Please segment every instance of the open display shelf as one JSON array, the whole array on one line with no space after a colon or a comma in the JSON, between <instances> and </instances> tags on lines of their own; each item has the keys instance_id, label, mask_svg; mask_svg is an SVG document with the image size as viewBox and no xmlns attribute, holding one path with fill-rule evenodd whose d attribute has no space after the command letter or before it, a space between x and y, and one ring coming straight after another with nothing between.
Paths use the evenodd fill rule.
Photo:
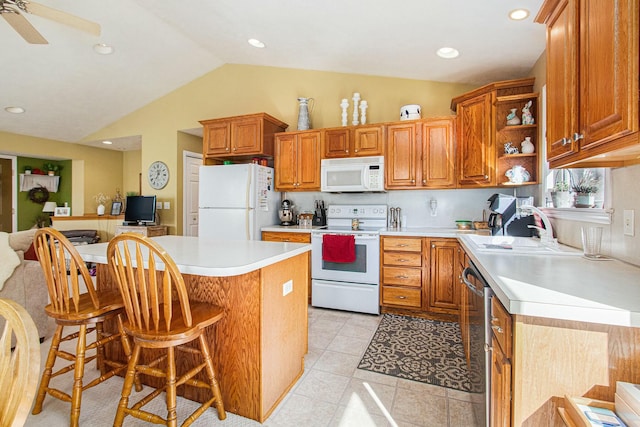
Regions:
<instances>
[{"instance_id":1,"label":"open display shelf","mask_svg":"<svg viewBox=\"0 0 640 427\"><path fill-rule=\"evenodd\" d=\"M495 126L496 134L497 169L497 181L499 185L511 186L518 185L530 185L538 183L538 159L539 145L538 124L539 119L538 96L537 92L522 94L496 97L496 122ZM522 120L522 109L528 101L532 101L530 111L534 120L534 124L507 125L507 116L515 107L517 116ZM529 181L521 183L512 183L505 174L515 166L523 166L530 175ZM534 152L529 154L522 153L522 141L528 136L534 146ZM518 154L507 154L503 146L509 142L518 150Z\"/></svg>"}]
</instances>

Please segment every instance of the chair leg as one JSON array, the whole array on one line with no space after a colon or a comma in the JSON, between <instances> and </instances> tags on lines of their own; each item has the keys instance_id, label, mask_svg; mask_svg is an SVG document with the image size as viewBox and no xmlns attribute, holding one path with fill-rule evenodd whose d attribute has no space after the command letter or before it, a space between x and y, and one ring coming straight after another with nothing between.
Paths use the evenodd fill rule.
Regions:
<instances>
[{"instance_id":1,"label":"chair leg","mask_svg":"<svg viewBox=\"0 0 640 427\"><path fill-rule=\"evenodd\" d=\"M125 330L123 325L122 316L118 315L116 318L117 322L117 327L121 338L121 342L127 361L130 361L132 352L130 342L127 334ZM134 380L135 386L135 390L138 392L142 390L142 385L139 376L136 371Z\"/></svg>"},{"instance_id":2,"label":"chair leg","mask_svg":"<svg viewBox=\"0 0 640 427\"><path fill-rule=\"evenodd\" d=\"M141 353L141 347L136 344L129 360L126 373L120 400L113 425L115 427L121 427L125 418L129 403L129 398L136 375L136 366Z\"/></svg>"},{"instance_id":3,"label":"chair leg","mask_svg":"<svg viewBox=\"0 0 640 427\"><path fill-rule=\"evenodd\" d=\"M36 400L31 414L35 415L39 414L42 410L42 406L51 377L53 365L54 366L64 327L61 325L57 325L56 330L53 336L52 341L45 365L45 366L38 390Z\"/></svg>"},{"instance_id":4,"label":"chair leg","mask_svg":"<svg viewBox=\"0 0 640 427\"><path fill-rule=\"evenodd\" d=\"M175 348L170 346L167 350L168 357L167 362L166 396L167 410L167 427L177 427L177 411L176 413L177 399L176 374L175 355Z\"/></svg>"},{"instance_id":5,"label":"chair leg","mask_svg":"<svg viewBox=\"0 0 640 427\"><path fill-rule=\"evenodd\" d=\"M75 427L79 426L79 421L81 405L83 378L85 365L86 347L86 338L87 325L84 324L80 326L77 340L73 387L72 392L70 422L70 426Z\"/></svg>"},{"instance_id":6,"label":"chair leg","mask_svg":"<svg viewBox=\"0 0 640 427\"><path fill-rule=\"evenodd\" d=\"M105 375L106 371L106 367L104 362L105 358L104 347L103 345L99 344L96 349L96 367L101 375ZM103 322L97 322L95 325L96 338L96 342L100 343L104 336L103 327Z\"/></svg>"},{"instance_id":7,"label":"chair leg","mask_svg":"<svg viewBox=\"0 0 640 427\"><path fill-rule=\"evenodd\" d=\"M206 367L206 371L212 392L215 399L215 403L218 414L218 418L221 420L226 420L226 415L219 385L215 375L213 364L210 351L206 340L204 334L201 334L199 338L201 351Z\"/></svg>"}]
</instances>

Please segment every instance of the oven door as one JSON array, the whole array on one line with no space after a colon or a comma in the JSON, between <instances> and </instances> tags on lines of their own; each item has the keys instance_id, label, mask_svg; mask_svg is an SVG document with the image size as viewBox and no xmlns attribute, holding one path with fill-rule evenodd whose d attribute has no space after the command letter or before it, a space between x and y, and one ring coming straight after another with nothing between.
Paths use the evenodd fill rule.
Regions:
<instances>
[{"instance_id":1,"label":"oven door","mask_svg":"<svg viewBox=\"0 0 640 427\"><path fill-rule=\"evenodd\" d=\"M356 260L351 263L340 263L324 261L322 258L322 245L324 232L314 232L312 235L312 278L333 281L348 282L364 284L379 284L379 235L375 234L357 233L352 233L355 237L355 242ZM330 233L333 234L347 234L351 235L351 233Z\"/></svg>"}]
</instances>

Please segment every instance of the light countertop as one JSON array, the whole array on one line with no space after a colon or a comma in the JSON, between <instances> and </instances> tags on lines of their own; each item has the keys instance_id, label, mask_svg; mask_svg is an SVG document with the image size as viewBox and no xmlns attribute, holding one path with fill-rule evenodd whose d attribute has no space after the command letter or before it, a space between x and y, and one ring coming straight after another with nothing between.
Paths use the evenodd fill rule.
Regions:
<instances>
[{"instance_id":1,"label":"light countertop","mask_svg":"<svg viewBox=\"0 0 640 427\"><path fill-rule=\"evenodd\" d=\"M467 234L471 233L476 234L483 234L488 233L488 230L460 230L454 227L450 228L434 227L415 227L413 228L388 228L381 230L381 235L396 236L405 236L428 237L455 238L462 234Z\"/></svg>"},{"instance_id":2,"label":"light countertop","mask_svg":"<svg viewBox=\"0 0 640 427\"><path fill-rule=\"evenodd\" d=\"M292 232L305 233L309 233L313 230L326 228L326 226L314 226L311 228L298 226L298 225L287 226L277 225L273 225L271 226L266 226L261 228L261 231L282 232Z\"/></svg>"},{"instance_id":3,"label":"light countertop","mask_svg":"<svg viewBox=\"0 0 640 427\"><path fill-rule=\"evenodd\" d=\"M467 253L491 287L505 308L512 314L625 326L640 327L640 268L617 260L589 260L581 256L543 255L522 255L479 251L462 236L458 236Z\"/></svg>"},{"instance_id":4,"label":"light countertop","mask_svg":"<svg viewBox=\"0 0 640 427\"><path fill-rule=\"evenodd\" d=\"M219 240L171 235L152 238L166 250L174 260L182 273L203 276L225 277L244 274L293 257L311 250L311 244L234 240ZM100 243L91 245L75 246L84 261L102 264L107 264L106 253L108 243Z\"/></svg>"}]
</instances>

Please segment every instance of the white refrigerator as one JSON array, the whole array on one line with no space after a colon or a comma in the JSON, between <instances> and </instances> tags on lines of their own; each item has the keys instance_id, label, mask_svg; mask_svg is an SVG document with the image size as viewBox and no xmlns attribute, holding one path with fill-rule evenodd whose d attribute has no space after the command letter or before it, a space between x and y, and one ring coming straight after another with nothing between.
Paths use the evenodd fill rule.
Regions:
<instances>
[{"instance_id":1,"label":"white refrigerator","mask_svg":"<svg viewBox=\"0 0 640 427\"><path fill-rule=\"evenodd\" d=\"M240 240L261 240L261 227L279 224L278 210L280 206L280 194L274 191L274 169L256 164L235 164L231 165L201 166L199 178L199 224L198 233L199 237Z\"/></svg>"}]
</instances>

